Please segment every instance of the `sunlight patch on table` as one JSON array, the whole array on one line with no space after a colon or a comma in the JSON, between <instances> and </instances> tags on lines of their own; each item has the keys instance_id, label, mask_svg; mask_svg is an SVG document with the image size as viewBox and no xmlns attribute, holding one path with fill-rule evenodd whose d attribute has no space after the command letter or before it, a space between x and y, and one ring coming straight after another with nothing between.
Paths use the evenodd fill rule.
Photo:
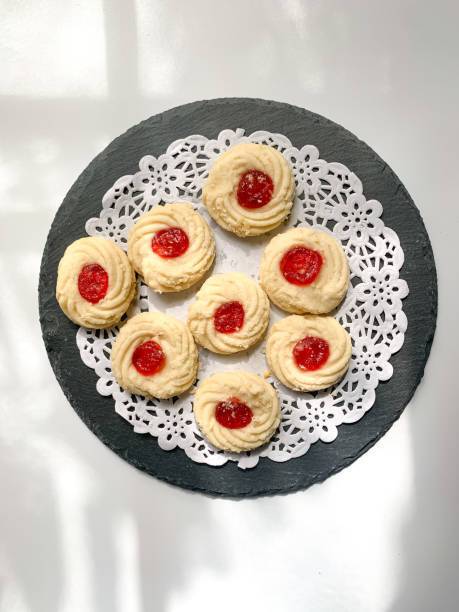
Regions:
<instances>
[{"instance_id":1,"label":"sunlight patch on table","mask_svg":"<svg viewBox=\"0 0 459 612\"><path fill-rule=\"evenodd\" d=\"M64 96L86 96L95 97L107 94L107 84L105 64L105 41L102 2L94 0L82 0L73 3L63 2L59 0L36 0L32 2L17 2L9 3L9 9L2 11L2 38L0 48L0 59L2 68L0 72L0 94L37 97Z\"/></svg>"}]
</instances>

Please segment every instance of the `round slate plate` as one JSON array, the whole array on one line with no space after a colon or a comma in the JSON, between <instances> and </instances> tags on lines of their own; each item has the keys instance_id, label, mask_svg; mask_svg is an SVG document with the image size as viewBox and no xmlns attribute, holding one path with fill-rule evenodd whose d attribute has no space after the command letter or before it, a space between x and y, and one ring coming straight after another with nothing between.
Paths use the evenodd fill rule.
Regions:
<instances>
[{"instance_id":1,"label":"round slate plate","mask_svg":"<svg viewBox=\"0 0 459 612\"><path fill-rule=\"evenodd\" d=\"M244 497L293 491L321 481L347 466L370 448L390 427L407 405L422 377L435 331L437 304L436 270L430 242L419 212L398 177L373 150L341 126L301 108L265 100L229 98L197 102L173 109L146 120L116 139L94 159L74 184L57 212L48 237L42 260L39 287L40 318L45 345L56 377L73 408L98 438L125 460L154 476L185 488L231 497ZM242 471L232 461L219 468L195 463L181 450L166 452L160 449L155 438L135 433L130 425L115 413L113 398L100 396L96 390L96 373L82 363L76 344L76 326L67 319L59 308L54 296L58 263L67 245L85 235L85 221L99 215L102 197L118 177L137 172L139 159L148 153L158 157L172 141L194 133L214 139L222 129L244 127L247 133L262 130L283 133L298 149L307 144L316 144L323 159L344 163L361 179L367 199L375 198L384 205L384 223L397 232L405 254L405 263L400 274L408 283L411 292L404 302L404 309L409 321L403 347L391 360L395 372L388 382L379 384L374 407L356 424L340 426L338 438L331 444L316 442L303 457L279 464L263 457L256 468Z\"/></svg>"}]
</instances>

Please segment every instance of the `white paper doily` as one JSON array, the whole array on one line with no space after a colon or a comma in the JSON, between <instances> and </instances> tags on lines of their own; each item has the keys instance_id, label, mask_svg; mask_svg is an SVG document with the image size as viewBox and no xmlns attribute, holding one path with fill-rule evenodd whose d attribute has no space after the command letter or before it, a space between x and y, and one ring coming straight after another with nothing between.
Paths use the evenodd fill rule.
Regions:
<instances>
[{"instance_id":1,"label":"white paper doily","mask_svg":"<svg viewBox=\"0 0 459 612\"><path fill-rule=\"evenodd\" d=\"M297 150L284 135L261 131L245 136L242 129L222 131L214 141L196 134L174 142L160 157L146 156L140 159L138 173L121 177L104 196L100 217L87 220L86 231L90 236L100 235L110 238L125 250L128 230L140 215L157 205L182 199L193 202L210 224L215 234L218 253L213 273L240 271L256 278L262 250L272 235L293 226L308 225L327 231L340 240L348 257L351 271L351 287L336 316L353 337L353 352L349 371L340 383L328 390L313 394L301 394L291 391L273 379L281 401L282 417L280 429L266 446L253 452L236 455L216 450L199 434L192 411L193 392L168 400L151 400L122 391L113 376L110 361L111 346L118 329L100 330L78 329L77 342L83 362L98 374L97 390L100 394L114 397L116 412L129 422L137 433L155 436L160 447L166 451L179 447L195 462L217 466L234 459L240 468L255 467L261 455L279 463L303 455L316 440L332 442L338 434L337 425L357 422L372 406L375 400L375 390L380 380L387 380L393 375L389 357L402 347L407 324L401 301L408 293L407 283L398 277L404 258L397 235L381 221L382 206L377 200L365 200L360 179L343 164L321 160L316 146L307 145ZM288 223L270 234L252 239L239 239L222 230L208 215L200 200L202 185L215 158L229 147L241 141L267 144L278 149L292 166L296 184L296 200ZM244 369L262 374L267 370L263 346L232 356L218 356L201 349L199 379L221 370ZM131 311L163 310L184 321L189 303L193 300L196 288L176 294L157 295L139 281L139 294ZM271 323L286 315L272 306Z\"/></svg>"}]
</instances>

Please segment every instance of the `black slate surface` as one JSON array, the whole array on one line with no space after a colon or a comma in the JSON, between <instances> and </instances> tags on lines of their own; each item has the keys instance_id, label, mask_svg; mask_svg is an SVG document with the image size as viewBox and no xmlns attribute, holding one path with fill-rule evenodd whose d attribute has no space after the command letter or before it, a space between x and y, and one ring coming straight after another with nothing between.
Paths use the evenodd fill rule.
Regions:
<instances>
[{"instance_id":1,"label":"black slate surface","mask_svg":"<svg viewBox=\"0 0 459 612\"><path fill-rule=\"evenodd\" d=\"M179 107L148 119L117 138L91 162L72 187L58 210L50 231L42 259L39 287L39 304L43 338L54 373L70 403L84 422L106 445L131 464L163 480L186 488L229 497L244 497L287 492L305 488L341 470L367 451L390 427L400 415L422 378L435 330L437 306L436 270L430 242L420 214L403 185L391 169L370 147L340 126L307 110L280 103L255 99L228 98L197 102ZM90 217L99 215L102 197L119 176L137 172L139 159L146 154L161 155L172 141L196 133L214 139L223 128L245 128L247 134L260 129L283 133L299 148L306 144L316 144L323 159L342 162L361 179L367 199L375 198L384 205L383 221L397 232L405 254L401 277L408 282L410 294L404 301L404 309L408 319L408 328L402 350L391 358L395 373L389 381L378 385L375 405L358 423L340 426L338 438L331 444L318 442L302 457L282 463L261 459L256 469L242 471L232 461L221 467L195 464L179 449L169 452L161 451L154 437L134 433L131 426L115 413L113 399L96 393L96 373L82 363L75 341L76 328L59 309L54 295L58 262L69 243L85 235L85 222Z\"/></svg>"}]
</instances>

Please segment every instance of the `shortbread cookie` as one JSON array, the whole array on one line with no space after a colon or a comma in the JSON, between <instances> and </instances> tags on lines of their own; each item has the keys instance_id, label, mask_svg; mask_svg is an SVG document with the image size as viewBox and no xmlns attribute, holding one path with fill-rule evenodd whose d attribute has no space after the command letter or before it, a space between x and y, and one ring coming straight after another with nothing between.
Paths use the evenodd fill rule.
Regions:
<instances>
[{"instance_id":1,"label":"shortbread cookie","mask_svg":"<svg viewBox=\"0 0 459 612\"><path fill-rule=\"evenodd\" d=\"M340 303L346 294L349 282L349 265L341 244L326 232L307 228L299 227L278 235L271 239L263 253L260 269L260 282L272 302L285 311L298 314L309 313L318 314L329 313Z\"/></svg>"},{"instance_id":2,"label":"shortbread cookie","mask_svg":"<svg viewBox=\"0 0 459 612\"><path fill-rule=\"evenodd\" d=\"M136 394L164 399L178 395L189 389L196 379L198 364L198 352L191 333L183 323L169 315L158 312L149 312L136 315L122 327L114 342L111 356L113 372L120 386Z\"/></svg>"},{"instance_id":3,"label":"shortbread cookie","mask_svg":"<svg viewBox=\"0 0 459 612\"><path fill-rule=\"evenodd\" d=\"M292 207L294 192L294 181L291 169L281 153L272 147L260 144L242 143L232 147L217 158L203 187L203 201L211 215L219 225L241 237L259 235L274 229L286 219Z\"/></svg>"},{"instance_id":4,"label":"shortbread cookie","mask_svg":"<svg viewBox=\"0 0 459 612\"><path fill-rule=\"evenodd\" d=\"M116 324L127 310L135 294L135 274L125 253L110 240L100 237L85 237L74 242L68 247L59 263L56 290L57 301L67 317L80 326L98 329L111 327Z\"/></svg>"},{"instance_id":5,"label":"shortbread cookie","mask_svg":"<svg viewBox=\"0 0 459 612\"><path fill-rule=\"evenodd\" d=\"M230 354L244 350L257 343L265 333L269 320L269 302L265 293L255 281L241 273L227 273L213 276L206 281L196 295L196 299L190 306L188 316L188 324L197 343L211 351L222 354Z\"/></svg>"},{"instance_id":6,"label":"shortbread cookie","mask_svg":"<svg viewBox=\"0 0 459 612\"><path fill-rule=\"evenodd\" d=\"M211 231L205 220L195 211L190 203L180 202L156 207L140 217L129 233L128 242L128 256L135 269L152 289L158 292L174 292L187 289L201 279L212 265L215 255L215 242Z\"/></svg>"},{"instance_id":7,"label":"shortbread cookie","mask_svg":"<svg viewBox=\"0 0 459 612\"><path fill-rule=\"evenodd\" d=\"M341 379L347 370L351 356L352 349L350 336L344 328L334 318L326 316L303 316L293 315L285 318L273 325L268 334L266 353L266 358L271 371L283 384L292 389L300 391L315 391L329 387Z\"/></svg>"},{"instance_id":8,"label":"shortbread cookie","mask_svg":"<svg viewBox=\"0 0 459 612\"><path fill-rule=\"evenodd\" d=\"M260 377L251 373L239 371L218 373L203 381L197 390L194 405L194 412L198 426L205 437L217 448L233 452L242 452L256 448L266 443L272 436L280 423L280 411L278 397L273 387Z\"/></svg>"}]
</instances>

